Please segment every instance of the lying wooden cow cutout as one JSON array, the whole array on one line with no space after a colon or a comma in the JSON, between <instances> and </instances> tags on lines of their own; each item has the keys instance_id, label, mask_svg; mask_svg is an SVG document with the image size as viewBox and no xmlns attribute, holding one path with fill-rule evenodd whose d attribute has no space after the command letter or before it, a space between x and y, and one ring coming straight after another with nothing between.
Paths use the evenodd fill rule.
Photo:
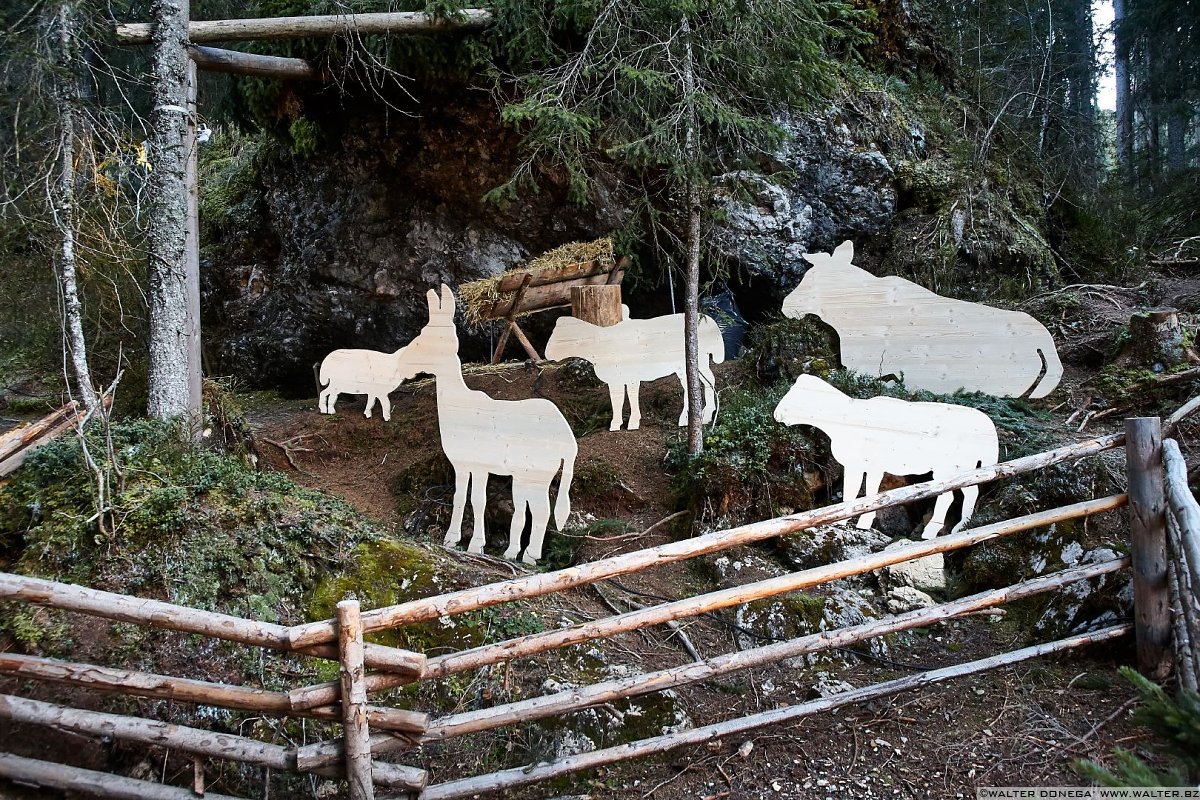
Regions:
<instances>
[{"instance_id":1,"label":"lying wooden cow cutout","mask_svg":"<svg viewBox=\"0 0 1200 800\"><path fill-rule=\"evenodd\" d=\"M844 501L856 499L865 477L865 494L876 494L885 472L896 476L932 473L934 481L998 462L998 440L995 426L988 416L973 408L942 403L910 402L884 396L864 400L852 399L816 376L801 375L773 412L776 420L788 425L808 424L829 435L833 457L845 467ZM931 521L924 527L923 538L933 538L944 527L945 517L954 497L952 491L937 497ZM964 487L962 517L951 533L961 529L973 512L979 491L977 486ZM874 511L858 517L859 528L870 528L875 516Z\"/></svg>"},{"instance_id":2,"label":"lying wooden cow cutout","mask_svg":"<svg viewBox=\"0 0 1200 800\"><path fill-rule=\"evenodd\" d=\"M818 315L839 333L843 365L872 376L902 375L907 387L949 394L961 388L1001 396L1019 396L1032 389L1031 398L1044 397L1056 387L1063 373L1051 333L1030 315L943 297L900 277L878 277L852 264L853 243L847 240L830 255L819 253L803 255L812 265L799 284L783 301L783 315L798 318L810 313Z\"/></svg>"},{"instance_id":3,"label":"lying wooden cow cutout","mask_svg":"<svg viewBox=\"0 0 1200 800\"><path fill-rule=\"evenodd\" d=\"M629 319L627 307L622 306L624 320L614 325L602 327L571 317L560 317L545 348L546 357L552 360L579 357L592 363L598 378L608 384L612 410L611 431L621 429L625 396L629 397L630 411L628 430L639 429L641 416L639 401L640 383L676 374L684 388L684 406L678 422L681 427L687 424L688 408L685 367L684 314L676 314L647 319ZM720 363L724 360L724 343L720 329L710 317L701 316L699 322L699 369L704 391L704 423L711 422L716 409L715 380L709 361Z\"/></svg>"},{"instance_id":4,"label":"lying wooden cow cutout","mask_svg":"<svg viewBox=\"0 0 1200 800\"><path fill-rule=\"evenodd\" d=\"M484 516L488 475L512 475L513 514L506 558L517 559L528 506L532 519L530 539L522 560L533 565L542 554L543 540L551 512L549 486L561 467L562 473L553 513L558 526L563 528L570 513L570 491L577 446L572 430L558 408L550 400L535 398L513 401L495 400L483 392L469 389L463 379L458 352L459 343L454 322L455 300L449 287L441 285L441 296L431 289L427 294L430 320L414 340L401 351L401 375L405 380L423 372L435 376L441 444L455 471L455 490L452 517L444 542L447 547L459 543L468 487L473 514L473 532L467 552L480 553L485 543Z\"/></svg>"},{"instance_id":5,"label":"lying wooden cow cutout","mask_svg":"<svg viewBox=\"0 0 1200 800\"><path fill-rule=\"evenodd\" d=\"M319 395L319 412L334 415L336 403L341 394L367 394L367 400L364 415L370 419L376 400L380 404L383 420L390 421L391 406L388 395L400 385L400 360L404 347L390 353L361 349L342 349L334 351L324 358L320 366L319 376L320 384L325 387Z\"/></svg>"}]
</instances>

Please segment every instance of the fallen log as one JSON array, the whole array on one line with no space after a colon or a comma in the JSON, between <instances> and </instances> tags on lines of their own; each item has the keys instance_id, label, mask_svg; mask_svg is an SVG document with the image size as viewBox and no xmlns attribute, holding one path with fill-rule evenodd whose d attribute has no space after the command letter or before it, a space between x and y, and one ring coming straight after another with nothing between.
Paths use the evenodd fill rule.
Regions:
<instances>
[{"instance_id":1,"label":"fallen log","mask_svg":"<svg viewBox=\"0 0 1200 800\"><path fill-rule=\"evenodd\" d=\"M780 724L849 705L894 695L951 679L968 676L1049 654L1111 640L1131 633L1132 625L1120 625L963 664L924 672L811 701L676 733L651 738L568 757L555 762L535 764L430 786L421 795L421 800L448 800L540 782L575 772L670 750L687 745L701 744L767 726Z\"/></svg>"},{"instance_id":2,"label":"fallen log","mask_svg":"<svg viewBox=\"0 0 1200 800\"><path fill-rule=\"evenodd\" d=\"M87 416L87 411L79 407L77 401L71 401L30 425L12 430L0 437L0 477L4 477L19 468L35 450L82 423ZM112 395L105 395L102 400L106 409L111 403Z\"/></svg>"}]
</instances>

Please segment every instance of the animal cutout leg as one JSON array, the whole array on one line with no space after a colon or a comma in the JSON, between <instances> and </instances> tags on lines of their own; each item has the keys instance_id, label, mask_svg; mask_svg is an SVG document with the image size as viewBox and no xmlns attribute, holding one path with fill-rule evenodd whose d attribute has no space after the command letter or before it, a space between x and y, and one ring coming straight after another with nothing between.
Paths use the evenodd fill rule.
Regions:
<instances>
[{"instance_id":1,"label":"animal cutout leg","mask_svg":"<svg viewBox=\"0 0 1200 800\"><path fill-rule=\"evenodd\" d=\"M373 408L377 398L373 394L368 394L364 414L367 419L372 417Z\"/></svg>"},{"instance_id":2,"label":"animal cutout leg","mask_svg":"<svg viewBox=\"0 0 1200 800\"><path fill-rule=\"evenodd\" d=\"M685 371L680 371L676 373L683 390L683 409L678 421L679 426L686 426L688 422L689 402L686 375Z\"/></svg>"},{"instance_id":3,"label":"animal cutout leg","mask_svg":"<svg viewBox=\"0 0 1200 800\"><path fill-rule=\"evenodd\" d=\"M378 399L380 403L382 416L385 421L390 421L391 404L388 396L386 393L380 395Z\"/></svg>"},{"instance_id":4,"label":"animal cutout leg","mask_svg":"<svg viewBox=\"0 0 1200 800\"><path fill-rule=\"evenodd\" d=\"M963 497L963 501L961 519L949 533L956 533L964 527L972 515L979 493L979 486L969 486L962 489Z\"/></svg>"},{"instance_id":5,"label":"animal cutout leg","mask_svg":"<svg viewBox=\"0 0 1200 800\"><path fill-rule=\"evenodd\" d=\"M473 515L473 533L468 545L467 552L477 554L482 553L485 542L484 518L486 505L486 491L488 476L488 472L471 472L471 504Z\"/></svg>"},{"instance_id":6,"label":"animal cutout leg","mask_svg":"<svg viewBox=\"0 0 1200 800\"><path fill-rule=\"evenodd\" d=\"M453 502L452 518L444 540L444 546L451 547L457 545L461 538L462 528L462 521L466 502L468 486L471 472L455 467L455 490Z\"/></svg>"},{"instance_id":7,"label":"animal cutout leg","mask_svg":"<svg viewBox=\"0 0 1200 800\"><path fill-rule=\"evenodd\" d=\"M549 480L544 483L530 488L528 493L531 516L531 528L529 544L522 559L526 564L535 565L542 555L543 543L550 515Z\"/></svg>"},{"instance_id":8,"label":"animal cutout leg","mask_svg":"<svg viewBox=\"0 0 1200 800\"><path fill-rule=\"evenodd\" d=\"M871 470L866 472L864 492L867 496L872 495L877 493L882 482L883 474L883 470ZM875 512L870 512L860 516L857 523L857 527L864 529L870 529L876 516Z\"/></svg>"},{"instance_id":9,"label":"animal cutout leg","mask_svg":"<svg viewBox=\"0 0 1200 800\"><path fill-rule=\"evenodd\" d=\"M639 396L640 382L635 381L625 385L625 390L628 394L630 407L630 415L627 430L639 430L641 418Z\"/></svg>"},{"instance_id":10,"label":"animal cutout leg","mask_svg":"<svg viewBox=\"0 0 1200 800\"><path fill-rule=\"evenodd\" d=\"M939 533L944 526L946 514L953 501L953 491L938 496L935 504L931 521L926 526L922 534L922 539L932 539Z\"/></svg>"},{"instance_id":11,"label":"animal cutout leg","mask_svg":"<svg viewBox=\"0 0 1200 800\"><path fill-rule=\"evenodd\" d=\"M621 429L623 412L625 388L624 384L614 383L610 383L608 387L610 396L610 401L612 409L612 417L609 430L616 431Z\"/></svg>"},{"instance_id":12,"label":"animal cutout leg","mask_svg":"<svg viewBox=\"0 0 1200 800\"><path fill-rule=\"evenodd\" d=\"M332 385L321 392L319 398L319 413L330 414L335 414L335 403L339 396L338 392L334 391Z\"/></svg>"},{"instance_id":13,"label":"animal cutout leg","mask_svg":"<svg viewBox=\"0 0 1200 800\"><path fill-rule=\"evenodd\" d=\"M526 509L531 499L526 487L520 485L514 480L512 488L513 513L510 525L509 542L508 547L504 554L504 559L515 560L520 550L521 538L526 517Z\"/></svg>"},{"instance_id":14,"label":"animal cutout leg","mask_svg":"<svg viewBox=\"0 0 1200 800\"><path fill-rule=\"evenodd\" d=\"M702 421L706 424L711 423L716 411L715 378L710 366L706 363L701 365L699 370L704 393L704 404L703 417ZM706 362L709 357L704 354L703 358Z\"/></svg>"}]
</instances>

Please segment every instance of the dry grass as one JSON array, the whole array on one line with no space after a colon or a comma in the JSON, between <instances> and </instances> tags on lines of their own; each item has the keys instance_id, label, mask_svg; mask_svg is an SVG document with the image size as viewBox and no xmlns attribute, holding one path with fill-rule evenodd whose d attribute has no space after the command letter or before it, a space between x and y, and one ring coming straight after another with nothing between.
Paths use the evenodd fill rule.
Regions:
<instances>
[{"instance_id":1,"label":"dry grass","mask_svg":"<svg viewBox=\"0 0 1200 800\"><path fill-rule=\"evenodd\" d=\"M467 323L473 326L479 326L487 319L486 314L502 296L511 296L514 292L498 290L503 277L514 274L535 273L572 264L595 261L611 266L615 263L612 238L605 237L591 242L578 242L566 244L549 251L525 264L489 278L461 285L459 289L459 298ZM523 316L525 312L516 316Z\"/></svg>"}]
</instances>

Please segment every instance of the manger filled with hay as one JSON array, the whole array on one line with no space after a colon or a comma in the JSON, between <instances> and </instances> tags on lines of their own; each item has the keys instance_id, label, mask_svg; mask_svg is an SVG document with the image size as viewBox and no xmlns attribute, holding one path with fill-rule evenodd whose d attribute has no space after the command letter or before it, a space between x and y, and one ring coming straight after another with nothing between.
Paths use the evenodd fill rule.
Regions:
<instances>
[{"instance_id":1,"label":"manger filled with hay","mask_svg":"<svg viewBox=\"0 0 1200 800\"><path fill-rule=\"evenodd\" d=\"M549 251L523 265L492 277L461 285L459 289L459 298L467 324L475 326L505 315L520 288L525 275L533 275L529 288L571 281L577 285L582 278L587 282L606 283L610 272L620 270L613 283L619 282L623 269L615 260L612 238L605 237L591 242L579 242L566 244ZM543 292L538 297L538 302L523 303L514 316L520 317L530 313L563 304L556 293ZM565 302L570 303L568 289Z\"/></svg>"}]
</instances>

